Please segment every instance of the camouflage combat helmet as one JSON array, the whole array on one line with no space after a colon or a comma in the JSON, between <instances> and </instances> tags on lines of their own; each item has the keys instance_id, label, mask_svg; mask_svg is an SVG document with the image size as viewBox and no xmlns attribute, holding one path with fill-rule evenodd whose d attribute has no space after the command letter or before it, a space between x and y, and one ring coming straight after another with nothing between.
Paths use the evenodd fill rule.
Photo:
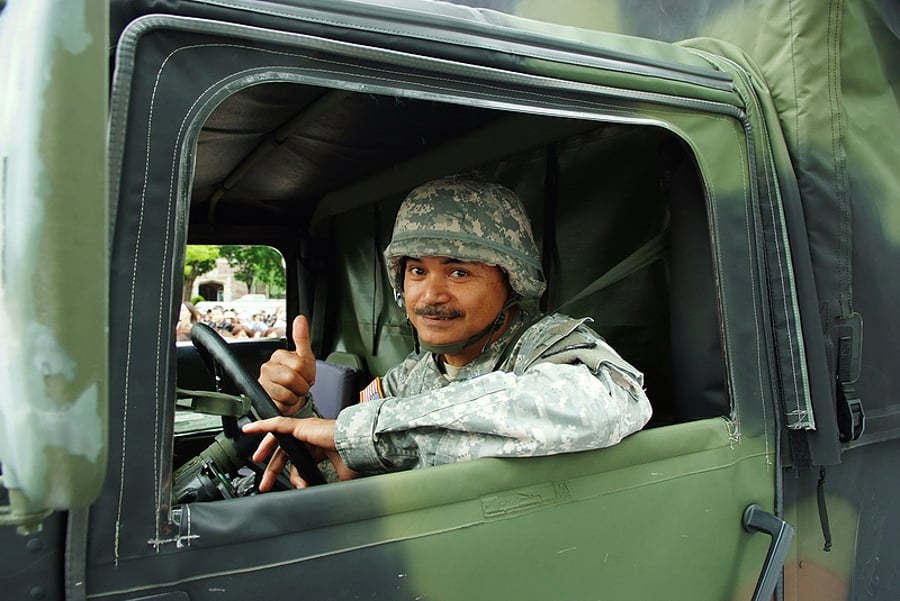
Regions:
<instances>
[{"instance_id":1,"label":"camouflage combat helmet","mask_svg":"<svg viewBox=\"0 0 900 601\"><path fill-rule=\"evenodd\" d=\"M511 288L523 300L539 298L546 287L538 250L534 240L529 219L519 198L510 190L502 185L458 176L451 176L423 184L410 192L398 211L391 241L384 253L392 285L398 294L402 293L403 282L402 263L403 257L446 256L465 261L476 261L501 267L508 275Z\"/></svg>"}]
</instances>

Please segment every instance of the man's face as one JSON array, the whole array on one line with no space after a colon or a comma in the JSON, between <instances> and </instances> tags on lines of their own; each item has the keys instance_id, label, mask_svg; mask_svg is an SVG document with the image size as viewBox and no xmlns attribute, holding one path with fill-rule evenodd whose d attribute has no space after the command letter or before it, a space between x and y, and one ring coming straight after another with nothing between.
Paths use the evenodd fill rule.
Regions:
<instances>
[{"instance_id":1,"label":"man's face","mask_svg":"<svg viewBox=\"0 0 900 601\"><path fill-rule=\"evenodd\" d=\"M466 339L485 329L498 315L509 295L509 286L505 274L499 267L477 262L466 262L446 257L406 258L404 274L404 297L407 314L422 341L434 345L452 344ZM458 355L445 357L452 364L462 365L478 356L484 343L471 345Z\"/></svg>"}]
</instances>

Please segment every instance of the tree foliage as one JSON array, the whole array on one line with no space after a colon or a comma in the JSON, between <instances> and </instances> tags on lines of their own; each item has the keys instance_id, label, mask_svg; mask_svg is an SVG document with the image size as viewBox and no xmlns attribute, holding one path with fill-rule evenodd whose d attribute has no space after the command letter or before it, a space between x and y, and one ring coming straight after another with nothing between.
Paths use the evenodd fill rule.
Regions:
<instances>
[{"instance_id":1,"label":"tree foliage","mask_svg":"<svg viewBox=\"0 0 900 601\"><path fill-rule=\"evenodd\" d=\"M226 258L235 271L235 276L242 280L247 286L248 290L253 291L258 284L266 284L269 297L277 298L283 296L285 291L285 267L282 256L278 250L268 246L250 246L224 245L219 248L219 255Z\"/></svg>"},{"instance_id":2,"label":"tree foliage","mask_svg":"<svg viewBox=\"0 0 900 601\"><path fill-rule=\"evenodd\" d=\"M220 252L218 246L210 245L187 245L185 252L184 277L183 299L189 299L195 279L201 275L213 269Z\"/></svg>"}]
</instances>

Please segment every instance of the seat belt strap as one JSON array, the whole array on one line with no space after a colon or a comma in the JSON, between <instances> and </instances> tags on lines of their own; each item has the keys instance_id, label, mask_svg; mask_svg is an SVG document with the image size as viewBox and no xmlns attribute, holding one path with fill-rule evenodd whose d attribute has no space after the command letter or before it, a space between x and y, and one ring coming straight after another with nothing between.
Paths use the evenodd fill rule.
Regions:
<instances>
[{"instance_id":1,"label":"seat belt strap","mask_svg":"<svg viewBox=\"0 0 900 601\"><path fill-rule=\"evenodd\" d=\"M317 355L322 353L322 349L319 347L324 339L326 324L326 311L322 308L326 306L328 295L328 283L327 278L317 273L315 276L315 289L314 294L313 309L310 321L310 338L313 345L313 350ZM288 323L286 334L289 342L292 338L291 327L292 323Z\"/></svg>"},{"instance_id":2,"label":"seat belt strap","mask_svg":"<svg viewBox=\"0 0 900 601\"><path fill-rule=\"evenodd\" d=\"M619 281L651 264L662 257L669 246L669 230L667 226L655 236L642 245L575 295L557 307L554 312L560 312L566 307Z\"/></svg>"}]
</instances>

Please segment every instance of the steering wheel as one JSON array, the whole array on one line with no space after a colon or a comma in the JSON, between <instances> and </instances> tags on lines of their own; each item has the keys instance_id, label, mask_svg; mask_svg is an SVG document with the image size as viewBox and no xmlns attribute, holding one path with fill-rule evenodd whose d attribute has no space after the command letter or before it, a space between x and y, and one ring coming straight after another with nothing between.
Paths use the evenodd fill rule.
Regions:
<instances>
[{"instance_id":1,"label":"steering wheel","mask_svg":"<svg viewBox=\"0 0 900 601\"><path fill-rule=\"evenodd\" d=\"M210 360L216 362L237 387L239 391L248 398L257 414L264 419L281 416L280 412L262 387L247 371L240 363L226 341L213 329L205 324L197 323L191 327L190 333L191 341L208 365ZM274 434L280 446L287 454L293 466L296 467L301 477L310 485L324 484L326 480L304 444L287 434Z\"/></svg>"}]
</instances>

